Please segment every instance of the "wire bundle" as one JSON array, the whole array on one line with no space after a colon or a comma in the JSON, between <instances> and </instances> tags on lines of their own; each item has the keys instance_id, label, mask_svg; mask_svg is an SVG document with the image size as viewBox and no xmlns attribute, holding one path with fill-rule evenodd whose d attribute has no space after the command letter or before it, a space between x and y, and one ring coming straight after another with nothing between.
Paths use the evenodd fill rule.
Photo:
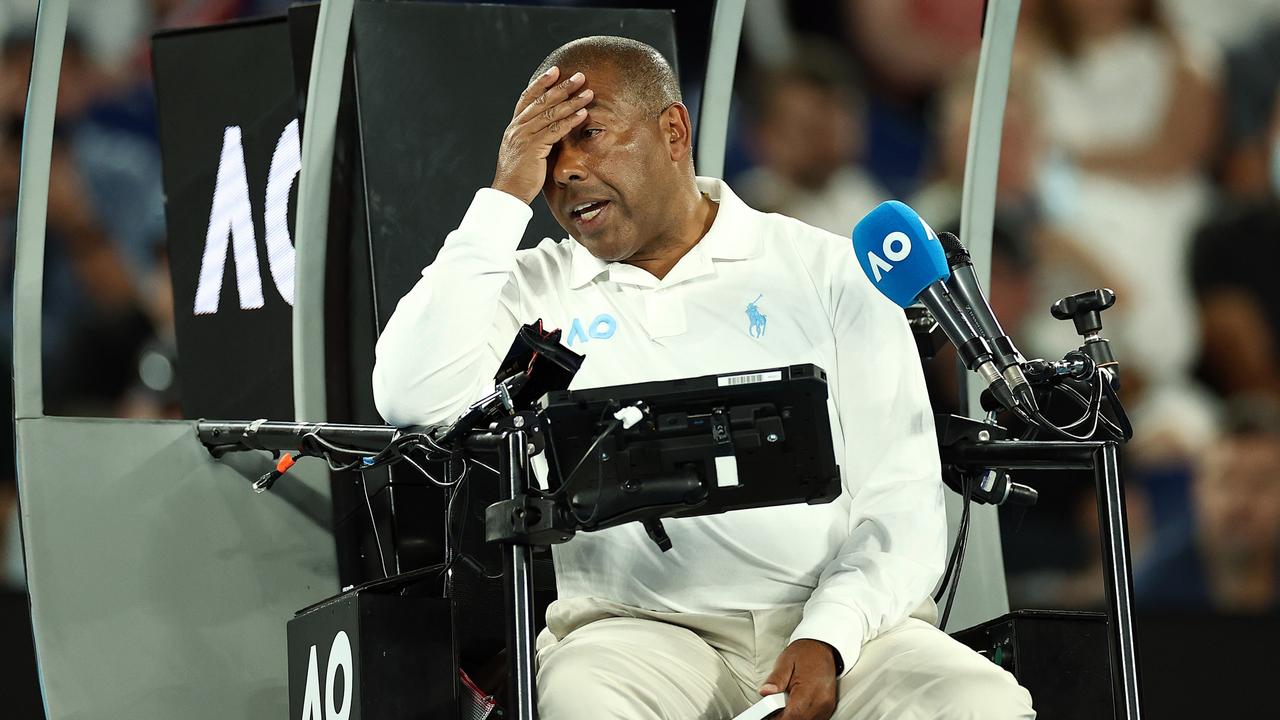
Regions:
<instances>
[{"instance_id":1,"label":"wire bundle","mask_svg":"<svg viewBox=\"0 0 1280 720\"><path fill-rule=\"evenodd\" d=\"M339 446L323 437L314 429L301 437L303 454L322 457L333 472L354 471L358 474L384 578L390 575L364 472L405 462L433 484L446 490L445 545L452 551L440 573L446 573L457 558L471 559L456 549L455 538L465 527L465 513L462 526L454 531L454 502L463 491L473 463L496 473L495 469L460 452L443 447L429 434L421 432L406 433L397 437L385 447L377 451ZM443 463L443 481L427 470L423 463ZM476 563L481 573L490 578L497 577L488 573ZM460 469L455 470L455 463L461 463Z\"/></svg>"},{"instance_id":2,"label":"wire bundle","mask_svg":"<svg viewBox=\"0 0 1280 720\"><path fill-rule=\"evenodd\" d=\"M1079 417L1063 425L1054 424L1038 408L1029 412L1020 410L1015 413L1027 424L1021 440L1035 439L1043 431L1058 439L1070 441L1088 441L1094 439L1102 431L1105 438L1121 442L1131 439L1133 432L1131 424L1120 402L1108 370L1100 368L1094 371L1089 381L1062 379L1049 385L1036 395L1039 402L1044 407L1055 397L1065 397L1084 411ZM1073 433L1087 424L1089 428L1081 434Z\"/></svg>"}]
</instances>

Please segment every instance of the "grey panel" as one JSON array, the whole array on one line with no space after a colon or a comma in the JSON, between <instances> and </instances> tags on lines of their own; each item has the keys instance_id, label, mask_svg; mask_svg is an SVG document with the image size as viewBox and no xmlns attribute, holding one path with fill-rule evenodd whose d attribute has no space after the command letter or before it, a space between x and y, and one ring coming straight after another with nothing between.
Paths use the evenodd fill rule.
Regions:
<instances>
[{"instance_id":1,"label":"grey panel","mask_svg":"<svg viewBox=\"0 0 1280 720\"><path fill-rule=\"evenodd\" d=\"M301 463L276 485L277 491L256 496L248 483L272 464L266 454L213 460L197 441L193 422L43 418L18 421L19 475L24 542L35 637L50 720L119 718L168 720L287 718L285 623L295 611L338 590L325 472L309 461Z\"/></svg>"}]
</instances>

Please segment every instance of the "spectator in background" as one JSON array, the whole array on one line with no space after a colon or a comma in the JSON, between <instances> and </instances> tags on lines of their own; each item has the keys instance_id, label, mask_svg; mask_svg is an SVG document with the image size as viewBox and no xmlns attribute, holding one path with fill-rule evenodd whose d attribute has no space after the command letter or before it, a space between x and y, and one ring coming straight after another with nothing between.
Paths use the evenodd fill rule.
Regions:
<instances>
[{"instance_id":1,"label":"spectator in background","mask_svg":"<svg viewBox=\"0 0 1280 720\"><path fill-rule=\"evenodd\" d=\"M133 375L135 351L151 330L139 307L138 290L155 274L155 247L163 238L163 211L156 148L130 134L112 130L91 122L89 108L98 100L98 69L81 49L77 36L68 34L62 66L48 197L48 241L46 249L43 347L47 411L54 414L112 414L117 399ZM26 96L23 78L29 78L33 39L28 31L9 35L1 57L4 81L0 83L0 105L5 131L0 140L0 256L10 268L16 225L16 192L21 122ZM5 308L0 326L3 347L9 347L11 311ZM12 303L11 271L4 278L4 305Z\"/></svg>"},{"instance_id":2,"label":"spectator in background","mask_svg":"<svg viewBox=\"0 0 1280 720\"><path fill-rule=\"evenodd\" d=\"M1204 168L1215 141L1219 100L1216 55L1173 32L1163 20L1156 0L1043 0L1037 6L1034 81L1052 154L1043 171L1045 207L1050 219L1077 239L1092 268L1107 267L1111 277L1095 277L1089 266L1057 267L1042 282L1040 305L1081 289L1115 283L1119 301L1106 317L1107 329L1125 373L1125 395L1136 425L1146 425L1142 443L1158 435L1166 453L1195 454L1210 421L1207 400L1187 380L1198 340L1195 307L1187 280L1186 257L1191 235L1212 199ZM1063 348L1078 341L1070 324L1036 315L1031 326L1033 345Z\"/></svg>"},{"instance_id":3,"label":"spectator in background","mask_svg":"<svg viewBox=\"0 0 1280 720\"><path fill-rule=\"evenodd\" d=\"M1276 90L1280 84L1280 15L1257 25L1254 33L1238 44L1227 47L1224 101L1224 129L1217 170L1229 200L1236 202L1254 202L1272 197L1273 185L1271 181L1271 132ZM1280 12L1280 2L1274 3Z\"/></svg>"},{"instance_id":4,"label":"spectator in background","mask_svg":"<svg viewBox=\"0 0 1280 720\"><path fill-rule=\"evenodd\" d=\"M1213 43L1225 51L1247 44L1257 37L1259 31L1280 22L1280 0L1232 0L1226 6L1202 0L1161 0L1162 7L1166 13L1170 22L1182 33L1193 34Z\"/></svg>"},{"instance_id":5,"label":"spectator in background","mask_svg":"<svg viewBox=\"0 0 1280 720\"><path fill-rule=\"evenodd\" d=\"M1205 383L1225 396L1247 393L1267 393L1280 399L1280 284L1276 283L1275 270L1280 261L1276 239L1280 237L1280 87L1276 90L1267 138L1261 145L1261 153L1271 183L1267 195L1250 203L1225 208L1199 231L1193 247L1191 275L1200 309L1202 344L1200 369Z\"/></svg>"},{"instance_id":6,"label":"spectator in background","mask_svg":"<svg viewBox=\"0 0 1280 720\"><path fill-rule=\"evenodd\" d=\"M1134 574L1138 604L1156 609L1253 613L1280 611L1280 404L1267 396L1233 401L1226 414L1222 437L1202 457L1192 486L1193 516L1192 526L1171 541L1162 543L1154 556Z\"/></svg>"},{"instance_id":7,"label":"spectator in background","mask_svg":"<svg viewBox=\"0 0 1280 720\"><path fill-rule=\"evenodd\" d=\"M960 212L978 60L974 54L951 69L939 90L933 119L932 168L929 180L912 199L911 206L933 222L941 223L944 218L959 218ZM1041 124L1036 98L1026 72L1011 74L1002 129L996 192L998 209L1024 220L1018 223L1033 231L1043 223L1036 176L1044 151ZM1024 64L1019 58L1014 65Z\"/></svg>"},{"instance_id":8,"label":"spectator in background","mask_svg":"<svg viewBox=\"0 0 1280 720\"><path fill-rule=\"evenodd\" d=\"M24 566L19 528L16 481L15 431L13 413L9 412L0 421L0 591L24 587ZM0 390L6 398L13 398L12 377L9 353L0 359Z\"/></svg>"},{"instance_id":9,"label":"spectator in background","mask_svg":"<svg viewBox=\"0 0 1280 720\"><path fill-rule=\"evenodd\" d=\"M11 478L7 480L0 480L0 590L15 590L25 588L25 566L18 513L18 502L15 480Z\"/></svg>"},{"instance_id":10,"label":"spectator in background","mask_svg":"<svg viewBox=\"0 0 1280 720\"><path fill-rule=\"evenodd\" d=\"M931 94L956 66L974 53L980 45L984 2L980 0L843 0L849 34L873 77L893 96L903 99L916 99Z\"/></svg>"},{"instance_id":11,"label":"spectator in background","mask_svg":"<svg viewBox=\"0 0 1280 720\"><path fill-rule=\"evenodd\" d=\"M896 196L908 196L917 189L928 156L929 118L935 91L956 66L975 53L980 46L984 0L835 0L841 8L848 42L867 73L869 87L867 109L870 142L865 163ZM825 3L802 3L820 6Z\"/></svg>"},{"instance_id":12,"label":"spectator in background","mask_svg":"<svg viewBox=\"0 0 1280 720\"><path fill-rule=\"evenodd\" d=\"M816 40L798 43L795 57L784 65L763 72L761 78L751 85L749 145L759 165L736 179L734 185L748 204L765 212L777 212L841 235L849 236L856 222L886 197L885 191L857 164L863 145L862 101L850 67L838 50Z\"/></svg>"}]
</instances>

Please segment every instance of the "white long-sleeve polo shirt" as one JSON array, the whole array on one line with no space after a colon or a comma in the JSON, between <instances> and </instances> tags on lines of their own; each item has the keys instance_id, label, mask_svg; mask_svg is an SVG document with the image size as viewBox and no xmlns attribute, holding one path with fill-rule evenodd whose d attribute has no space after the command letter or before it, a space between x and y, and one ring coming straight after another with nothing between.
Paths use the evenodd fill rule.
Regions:
<instances>
[{"instance_id":1,"label":"white long-sleeve polo shirt","mask_svg":"<svg viewBox=\"0 0 1280 720\"><path fill-rule=\"evenodd\" d=\"M537 318L565 332L562 341L587 358L570 386L576 389L813 363L827 371L835 454L842 474L842 494L830 504L782 506L663 521L674 548L661 553L637 522L578 536L553 548L559 597L599 597L651 610L721 614L805 602L803 619L790 639L813 638L838 649L848 672L865 642L903 619L927 597L940 577L945 551L945 516L934 427L915 345L902 311L876 291L860 270L849 240L785 217L753 211L720 180L698 177L698 187L720 206L708 233L660 280L637 266L601 261L573 240L545 240L534 249L516 251L532 213L530 206L498 190L480 189L467 213L415 287L402 299L378 341L373 382L376 405L388 423L403 425L447 422L492 387L492 378L520 326Z\"/></svg>"}]
</instances>

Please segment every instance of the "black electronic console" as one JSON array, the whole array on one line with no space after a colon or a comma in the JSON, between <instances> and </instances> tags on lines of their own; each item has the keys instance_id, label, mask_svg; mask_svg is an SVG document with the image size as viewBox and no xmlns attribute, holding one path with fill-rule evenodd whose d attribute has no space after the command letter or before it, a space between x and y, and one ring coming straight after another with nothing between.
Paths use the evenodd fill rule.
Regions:
<instances>
[{"instance_id":1,"label":"black electronic console","mask_svg":"<svg viewBox=\"0 0 1280 720\"><path fill-rule=\"evenodd\" d=\"M575 533L600 530L639 521L662 550L672 547L661 520L786 504L830 502L840 495L841 482L832 439L825 372L813 364L574 391L561 390L582 358L553 347L559 335L534 324L526 327L496 379L496 390L466 410L452 426L416 428L256 421L199 421L196 432L212 454L261 449L279 454L277 468L254 483L254 490L268 491L300 456L322 457L334 468L367 470L404 462L426 474L423 462L457 467L459 474L437 482L454 497L476 457L496 455L500 500L485 508L485 539L500 544L507 615L506 707L521 720L535 717L534 649L535 621L533 548L569 541ZM291 625L294 707L314 705L321 665L310 663L312 646L332 645L325 669L326 693L339 665L354 708L387 694L385 686L373 684L359 671L386 665L368 651L385 625L371 619L388 598L403 599L402 584L419 578L413 572L347 592L303 613ZM458 663L458 648L441 643L433 659L397 655L412 668L447 668ZM414 695L424 706L455 703L463 691L440 671L441 692ZM549 491L532 487L530 457L545 452L551 472ZM458 604L424 603L407 611L430 613L440 622L420 627L424 633L448 620ZM451 559L467 563L468 554L446 541ZM439 578L439 567L420 571ZM529 399L551 385L538 401Z\"/></svg>"},{"instance_id":2,"label":"black electronic console","mask_svg":"<svg viewBox=\"0 0 1280 720\"><path fill-rule=\"evenodd\" d=\"M785 504L829 502L840 495L840 476L831 436L825 371L813 365L794 366L545 394L536 406L547 442L553 503L544 504L548 522L567 532L542 534L530 543L566 541L573 531L594 531L637 520L644 523L652 538L665 550L671 546L659 522L661 518L684 517Z\"/></svg>"}]
</instances>

